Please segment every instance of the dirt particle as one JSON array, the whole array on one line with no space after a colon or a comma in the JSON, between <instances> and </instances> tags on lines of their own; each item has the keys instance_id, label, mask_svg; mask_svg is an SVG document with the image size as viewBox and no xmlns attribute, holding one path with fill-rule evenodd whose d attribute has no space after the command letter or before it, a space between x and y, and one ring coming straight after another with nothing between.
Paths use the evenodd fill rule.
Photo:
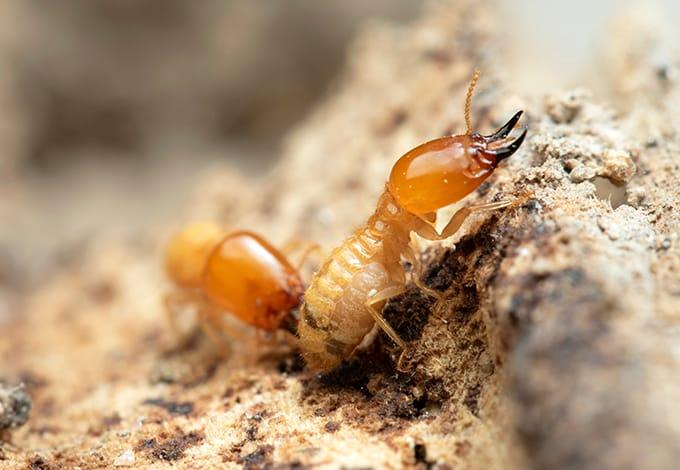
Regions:
<instances>
[{"instance_id":1,"label":"dirt particle","mask_svg":"<svg viewBox=\"0 0 680 470\"><path fill-rule=\"evenodd\" d=\"M236 396L236 402L239 403L239 399L238 394L247 390L254 386L257 382L251 379L245 379L227 388L223 394L223 398L227 399L233 397L231 396Z\"/></svg>"},{"instance_id":2,"label":"dirt particle","mask_svg":"<svg viewBox=\"0 0 680 470\"><path fill-rule=\"evenodd\" d=\"M432 48L434 49L429 49L424 52L423 57L428 60L438 65L443 66L447 65L451 62L452 58L451 54L448 50L442 49L436 49Z\"/></svg>"},{"instance_id":3,"label":"dirt particle","mask_svg":"<svg viewBox=\"0 0 680 470\"><path fill-rule=\"evenodd\" d=\"M19 374L18 382L24 384L25 388L30 392L47 386L49 382L44 378L30 371L24 371Z\"/></svg>"},{"instance_id":4,"label":"dirt particle","mask_svg":"<svg viewBox=\"0 0 680 470\"><path fill-rule=\"evenodd\" d=\"M384 136L391 134L393 132L406 122L408 115L407 111L403 109L396 109L391 113L390 113L384 123L379 127L378 132L379 135Z\"/></svg>"},{"instance_id":5,"label":"dirt particle","mask_svg":"<svg viewBox=\"0 0 680 470\"><path fill-rule=\"evenodd\" d=\"M584 105L585 101L589 96L585 90L573 90L560 94L556 94L548 96L545 104L547 113L554 123L558 124L565 123L571 123L579 114Z\"/></svg>"},{"instance_id":6,"label":"dirt particle","mask_svg":"<svg viewBox=\"0 0 680 470\"><path fill-rule=\"evenodd\" d=\"M188 448L196 445L204 440L204 436L203 432L193 431L186 433L178 429L174 435L160 442L153 438L140 441L134 450L139 451L146 451L152 457L158 460L168 461L172 461L181 459Z\"/></svg>"},{"instance_id":7,"label":"dirt particle","mask_svg":"<svg viewBox=\"0 0 680 470\"><path fill-rule=\"evenodd\" d=\"M256 411L255 410L247 412L242 415L242 419L244 423L245 429L245 437L246 441L254 441L259 439L258 432L259 434L259 424L266 418L270 416L269 412L265 410L260 409Z\"/></svg>"},{"instance_id":8,"label":"dirt particle","mask_svg":"<svg viewBox=\"0 0 680 470\"><path fill-rule=\"evenodd\" d=\"M468 389L464 401L465 406L475 415L477 415L479 411L479 399L481 394L482 388L481 384L476 384Z\"/></svg>"},{"instance_id":9,"label":"dirt particle","mask_svg":"<svg viewBox=\"0 0 680 470\"><path fill-rule=\"evenodd\" d=\"M366 388L371 372L371 367L374 367L380 363L370 361L360 360L363 358L353 358L348 361L342 363L339 367L320 377L321 384L331 388L337 388L352 389L360 392L366 396L370 396Z\"/></svg>"},{"instance_id":10,"label":"dirt particle","mask_svg":"<svg viewBox=\"0 0 680 470\"><path fill-rule=\"evenodd\" d=\"M116 413L111 414L113 415L104 416L101 420L102 425L109 427L114 426L120 424L121 420L120 414Z\"/></svg>"},{"instance_id":11,"label":"dirt particle","mask_svg":"<svg viewBox=\"0 0 680 470\"><path fill-rule=\"evenodd\" d=\"M346 361L333 371L304 381L304 391L301 398L304 406L310 407L313 414L318 417L328 417L330 422L338 421L349 426L357 426L369 433L391 432L403 428L407 422L423 417L427 406L441 398L430 396L430 390L442 390L434 383L425 385L422 377L397 374L393 368L394 360L386 352L386 346L377 340L372 347L358 355ZM343 419L337 419L338 412ZM331 431L334 425L330 423Z\"/></svg>"},{"instance_id":12,"label":"dirt particle","mask_svg":"<svg viewBox=\"0 0 680 470\"><path fill-rule=\"evenodd\" d=\"M295 461L276 464L276 468L280 470L304 470L313 468L312 466L304 464L298 460Z\"/></svg>"},{"instance_id":13,"label":"dirt particle","mask_svg":"<svg viewBox=\"0 0 680 470\"><path fill-rule=\"evenodd\" d=\"M164 409L172 414L183 415L187 415L191 413L194 408L193 403L189 402L178 402L170 401L160 398L155 398L151 399L148 399L143 402L143 404L156 406Z\"/></svg>"},{"instance_id":14,"label":"dirt particle","mask_svg":"<svg viewBox=\"0 0 680 470\"><path fill-rule=\"evenodd\" d=\"M115 300L118 294L118 290L115 284L107 280L92 284L88 287L86 292L92 301L99 304L109 304Z\"/></svg>"},{"instance_id":15,"label":"dirt particle","mask_svg":"<svg viewBox=\"0 0 680 470\"><path fill-rule=\"evenodd\" d=\"M340 427L339 423L332 421L328 421L324 426L325 431L329 433L334 433L338 431Z\"/></svg>"},{"instance_id":16,"label":"dirt particle","mask_svg":"<svg viewBox=\"0 0 680 470\"><path fill-rule=\"evenodd\" d=\"M156 445L156 439L154 438L148 438L150 439L145 439L141 440L135 448L136 451L139 451L152 448Z\"/></svg>"},{"instance_id":17,"label":"dirt particle","mask_svg":"<svg viewBox=\"0 0 680 470\"><path fill-rule=\"evenodd\" d=\"M277 366L278 371L282 374L286 374L291 375L299 373L303 371L305 367L304 361L300 355L296 353L293 353L280 360Z\"/></svg>"},{"instance_id":18,"label":"dirt particle","mask_svg":"<svg viewBox=\"0 0 680 470\"><path fill-rule=\"evenodd\" d=\"M28 470L53 470L54 467L47 461L44 457L36 455L29 460L27 466Z\"/></svg>"},{"instance_id":19,"label":"dirt particle","mask_svg":"<svg viewBox=\"0 0 680 470\"><path fill-rule=\"evenodd\" d=\"M637 169L635 164L629 152L621 150L610 149L605 151L603 156L604 164L604 168L601 175L609 178L614 184L621 185L629 181L634 175Z\"/></svg>"},{"instance_id":20,"label":"dirt particle","mask_svg":"<svg viewBox=\"0 0 680 470\"><path fill-rule=\"evenodd\" d=\"M472 446L471 446L470 442L466 441L462 441L460 442L456 442L455 447L455 454L459 457L463 458L467 456L470 452Z\"/></svg>"},{"instance_id":21,"label":"dirt particle","mask_svg":"<svg viewBox=\"0 0 680 470\"><path fill-rule=\"evenodd\" d=\"M425 468L429 470L434 467L435 462L427 459L427 449L425 445L426 444L418 443L414 445L414 458L415 464L423 464Z\"/></svg>"},{"instance_id":22,"label":"dirt particle","mask_svg":"<svg viewBox=\"0 0 680 470\"><path fill-rule=\"evenodd\" d=\"M32 406L32 402L29 396L25 391L23 386L13 387L0 383L0 431L15 428L27 423Z\"/></svg>"},{"instance_id":23,"label":"dirt particle","mask_svg":"<svg viewBox=\"0 0 680 470\"><path fill-rule=\"evenodd\" d=\"M257 439L258 427L255 425L250 425L246 430L246 440L252 441Z\"/></svg>"},{"instance_id":24,"label":"dirt particle","mask_svg":"<svg viewBox=\"0 0 680 470\"><path fill-rule=\"evenodd\" d=\"M269 445L262 445L264 446L259 446L256 450L242 457L239 457L238 462L243 465L244 469L252 469L261 468L265 467L273 450L273 446Z\"/></svg>"},{"instance_id":25,"label":"dirt particle","mask_svg":"<svg viewBox=\"0 0 680 470\"><path fill-rule=\"evenodd\" d=\"M129 467L134 465L135 461L135 456L132 450L128 449L122 453L117 456L114 460L113 465L115 467Z\"/></svg>"},{"instance_id":26,"label":"dirt particle","mask_svg":"<svg viewBox=\"0 0 680 470\"><path fill-rule=\"evenodd\" d=\"M107 430L114 426L118 425L121 421L120 416L116 413L108 416L102 417L99 424L92 426L88 429L88 433L93 436L99 436L103 434Z\"/></svg>"},{"instance_id":27,"label":"dirt particle","mask_svg":"<svg viewBox=\"0 0 680 470\"><path fill-rule=\"evenodd\" d=\"M492 187L493 185L491 181L487 180L488 181L484 181L477 189L476 192L478 196L483 197L487 194Z\"/></svg>"},{"instance_id":28,"label":"dirt particle","mask_svg":"<svg viewBox=\"0 0 680 470\"><path fill-rule=\"evenodd\" d=\"M672 239L669 237L664 237L659 241L658 246L658 250L663 251L667 251L671 248L672 244Z\"/></svg>"}]
</instances>

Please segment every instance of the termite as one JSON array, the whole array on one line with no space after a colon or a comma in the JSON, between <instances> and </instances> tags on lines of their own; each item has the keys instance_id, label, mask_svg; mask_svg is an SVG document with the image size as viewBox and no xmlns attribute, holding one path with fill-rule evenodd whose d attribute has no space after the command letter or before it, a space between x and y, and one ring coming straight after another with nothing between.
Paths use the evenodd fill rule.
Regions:
<instances>
[{"instance_id":1,"label":"termite","mask_svg":"<svg viewBox=\"0 0 680 470\"><path fill-rule=\"evenodd\" d=\"M333 252L314 276L304 296L298 330L301 352L309 367L318 371L332 370L354 351L376 324L405 352L407 345L384 319L378 307L405 290L406 276L401 261L402 257L414 266L418 266L417 257L410 243L411 231L428 240L439 240L454 236L469 215L476 212L493 210L509 206L514 202L509 200L464 206L455 213L440 233L435 228L437 210L462 200L490 176L501 161L511 156L521 145L526 135L526 128L513 141L508 137L522 115L520 110L492 135L482 135L471 131L470 116L471 98L479 75L476 71L469 86L465 103L466 134L438 138L420 145L404 154L394 165L384 191L378 201L375 211L364 227L358 230ZM419 281L419 274L414 273L414 283L427 290ZM433 296L439 293L428 291Z\"/></svg>"},{"instance_id":2,"label":"termite","mask_svg":"<svg viewBox=\"0 0 680 470\"><path fill-rule=\"evenodd\" d=\"M189 306L196 310L198 323L208 337L220 346L225 346L221 334L224 330L223 315L230 314L262 331L271 332L281 329L295 332L297 321L297 312L304 290L298 266L293 266L282 253L257 234L247 231L238 231L227 233L214 223L195 223L189 225L170 239L165 252L165 267L167 275L175 286L175 290L165 298L168 317L175 331L179 330L174 316L181 307Z\"/></svg>"}]
</instances>

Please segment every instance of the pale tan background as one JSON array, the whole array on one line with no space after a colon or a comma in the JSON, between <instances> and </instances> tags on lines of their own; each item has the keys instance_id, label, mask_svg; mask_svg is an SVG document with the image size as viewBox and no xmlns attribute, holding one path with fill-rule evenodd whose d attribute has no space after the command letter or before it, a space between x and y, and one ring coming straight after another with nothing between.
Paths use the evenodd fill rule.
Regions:
<instances>
[{"instance_id":1,"label":"pale tan background","mask_svg":"<svg viewBox=\"0 0 680 470\"><path fill-rule=\"evenodd\" d=\"M252 175L262 175L280 153L281 139L333 85L333 78L343 65L346 49L361 25L378 21L407 22L419 14L420 1L388 0L333 2L295 1L260 4L240 0L191 3L160 0L107 0L94 3L84 0L61 3L8 0L0 4L0 278L12 291L43 280L56 260L77 252L80 245L102 232L133 234L179 221L182 208L200 178L223 164L236 164ZM554 1L498 1L509 47L506 67L516 90L534 95L565 86L586 85L606 96L608 90L599 88L599 77L607 73L593 44L600 44L614 16L621 14L629 3L613 0ZM680 24L680 6L672 0L635 3L646 11L664 17L670 27Z\"/></svg>"}]
</instances>

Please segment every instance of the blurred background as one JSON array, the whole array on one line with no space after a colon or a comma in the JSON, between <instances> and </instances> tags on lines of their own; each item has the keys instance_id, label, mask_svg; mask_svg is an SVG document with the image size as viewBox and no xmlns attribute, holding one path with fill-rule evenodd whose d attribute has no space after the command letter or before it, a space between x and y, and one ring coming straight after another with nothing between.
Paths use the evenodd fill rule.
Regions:
<instances>
[{"instance_id":1,"label":"blurred background","mask_svg":"<svg viewBox=\"0 0 680 470\"><path fill-rule=\"evenodd\" d=\"M174 0L74 0L55 2L47 0L3 0L0 4L0 290L16 291L40 280L59 257L74 255L80 245L103 231L135 234L172 220L198 180L216 166L229 162L252 174L264 174L280 153L281 138L332 88L335 75L342 69L346 49L359 29L376 20L403 23L418 18L421 2L406 0L346 0L340 3L305 0L254 2L247 0L204 0L197 2ZM544 1L498 1L503 33L508 39L508 66L517 90L534 94L562 86L585 85L598 89L598 76L606 72L598 62L598 50L591 45L600 42L612 21L625 7L619 0ZM670 26L680 24L680 5L672 0L643 2L651 14L663 15Z\"/></svg>"},{"instance_id":2,"label":"blurred background","mask_svg":"<svg viewBox=\"0 0 680 470\"><path fill-rule=\"evenodd\" d=\"M206 0L199 2L172 0L72 0L67 2L4 0L0 4L0 274L0 281L24 284L39 280L58 259L78 252L78 247L101 232L137 233L173 218L200 177L222 163L236 164L250 174L263 174L278 155L282 136L299 121L327 89L343 65L345 49L361 25L372 20L404 22L418 16L418 2L395 0L324 2L305 0L260 3L247 0Z\"/></svg>"}]
</instances>

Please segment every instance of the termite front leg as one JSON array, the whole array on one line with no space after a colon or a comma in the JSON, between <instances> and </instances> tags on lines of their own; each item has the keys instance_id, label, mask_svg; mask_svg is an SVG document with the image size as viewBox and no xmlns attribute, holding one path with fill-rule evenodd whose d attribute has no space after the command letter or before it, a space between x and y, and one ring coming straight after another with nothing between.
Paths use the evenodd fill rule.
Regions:
<instances>
[{"instance_id":1,"label":"termite front leg","mask_svg":"<svg viewBox=\"0 0 680 470\"><path fill-rule=\"evenodd\" d=\"M411 230L424 239L431 241L437 241L443 238L435 229L436 217L433 212L432 214L418 215L412 215L412 226Z\"/></svg>"},{"instance_id":2,"label":"termite front leg","mask_svg":"<svg viewBox=\"0 0 680 470\"><path fill-rule=\"evenodd\" d=\"M413 224L415 232L421 237L427 240L434 241L445 239L450 237L456 233L471 214L478 212L483 212L495 210L509 206L516 202L515 198L496 202L470 205L462 208L455 212L441 233L438 233L434 227L434 218L429 215L426 217L420 217L416 216ZM413 281L420 290L436 300L433 310L433 315L438 317L444 303L446 299L445 295L427 286L422 282L423 270L422 263L418 260L417 256L410 247L403 255L414 265Z\"/></svg>"},{"instance_id":3,"label":"termite front leg","mask_svg":"<svg viewBox=\"0 0 680 470\"><path fill-rule=\"evenodd\" d=\"M442 231L440 235L441 239L449 238L450 237L457 233L467 218L474 213L479 212L487 212L507 207L511 205L515 202L515 199L505 199L500 201L488 203L477 204L466 206L456 211Z\"/></svg>"},{"instance_id":4,"label":"termite front leg","mask_svg":"<svg viewBox=\"0 0 680 470\"><path fill-rule=\"evenodd\" d=\"M477 204L466 206L460 209L453 215L448 223L442 231L440 235L441 239L444 239L453 236L460 228L467 218L469 216L477 212L488 212L512 206L512 207L516 207L522 204L532 197L533 193L531 191L527 191L522 195L512 199L505 199L500 201L487 203Z\"/></svg>"},{"instance_id":5,"label":"termite front leg","mask_svg":"<svg viewBox=\"0 0 680 470\"><path fill-rule=\"evenodd\" d=\"M423 263L418 258L417 254L411 246L409 246L404 250L403 255L412 265L411 278L412 282L423 292L429 296L439 301L443 300L443 295L439 292L431 288L423 283L422 278L424 275Z\"/></svg>"},{"instance_id":6,"label":"termite front leg","mask_svg":"<svg viewBox=\"0 0 680 470\"><path fill-rule=\"evenodd\" d=\"M403 285L394 285L381 290L371 295L366 302L365 306L373 318L376 323L392 340L396 344L402 349L406 349L406 344L397 333L382 316L381 312L376 307L376 305L388 300L403 293L405 289Z\"/></svg>"}]
</instances>

